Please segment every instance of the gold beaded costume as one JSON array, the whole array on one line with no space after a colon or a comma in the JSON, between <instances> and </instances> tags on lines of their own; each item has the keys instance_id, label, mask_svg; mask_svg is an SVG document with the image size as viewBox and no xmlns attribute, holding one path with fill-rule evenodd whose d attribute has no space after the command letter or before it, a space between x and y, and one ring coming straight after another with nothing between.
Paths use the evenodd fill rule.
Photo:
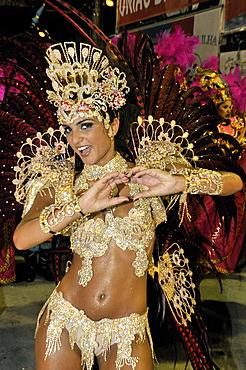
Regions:
<instances>
[{"instance_id":1,"label":"gold beaded costume","mask_svg":"<svg viewBox=\"0 0 246 370\"><path fill-rule=\"evenodd\" d=\"M177 66L171 64L162 70L149 38L140 32L135 39L134 60L130 61L126 34L119 45L120 52L104 34L93 24L93 29L104 44L105 53L88 39L91 44L81 43L77 46L72 42L53 45L49 48L46 56L49 66L47 72L52 83L47 85L44 70L42 72L43 90L48 90L48 103L44 97L40 98L40 114L45 122L39 131L40 118L35 115L35 93L29 108L24 98L22 122L16 121L16 130L21 132L23 138L14 162L16 194L16 200L23 204L23 216L30 210L36 196L54 188L54 204L45 208L40 215L40 228L47 234L66 217L79 211L78 196L88 189L87 181L96 180L112 172L126 172L127 162L119 154L103 168L99 166L86 166L76 177L74 161L63 134L54 119L53 103L58 113L58 123L67 125L75 118L91 116L103 122L110 138L111 133L109 111L113 111L115 116L128 104L128 99L137 106L139 118L131 126L131 137L127 145L133 161L136 165L170 171L170 175L181 175L185 177L186 188L183 194L177 194L161 198L144 198L136 201L126 217L116 217L114 208L107 210L105 219L95 219L90 215L83 215L60 232L70 236L72 251L81 257L81 266L78 271L78 278L82 290L94 279L93 259L103 256L109 247L109 241L113 238L119 250L133 252L133 262L129 264L129 272L140 278L148 272L154 287L149 295L154 294L158 296L158 307L150 307L142 316L134 312L127 317L110 320L105 318L97 322L90 320L83 311L76 309L56 288L44 307L47 311L47 356L60 348L60 336L63 330L68 330L71 347L77 344L81 350L81 364L91 370L94 354L100 353L106 357L111 345L116 342L118 349L117 370L125 364L136 367L138 359L131 356L132 342L137 339L141 342L151 339L147 317L156 317L157 325L161 326L164 307L160 302L167 302L165 316L172 321L181 339L194 370L214 368L202 331L203 325L196 303L194 272L202 259L207 261L210 257L202 250L199 230L192 229L197 212L205 212L203 208L204 192L209 189L207 197L216 205L225 232L235 214L229 215L225 207L234 202L231 197L226 204L217 198L223 188L219 171L232 171L243 177L243 170L235 164L231 148L240 149L233 140L223 147L218 146L220 135L216 128L216 117L210 100L198 86L183 92L175 79ZM91 27L91 22L69 5L58 0L51 3L45 0L51 6L57 5L69 10ZM26 140L26 121L30 121L35 117L37 125ZM152 258L148 260L146 250L156 233L157 237ZM131 197L143 189L138 185L130 184ZM19 84L20 91L30 97L31 79L27 88ZM10 122L7 105L1 112L3 120ZM218 226L211 224L211 236ZM85 334L88 330L94 334L90 339ZM82 350L89 345L89 351ZM43 108L43 100L48 107ZM217 246L211 242L215 251ZM118 328L122 325L124 333Z\"/></svg>"},{"instance_id":2,"label":"gold beaded costume","mask_svg":"<svg viewBox=\"0 0 246 370\"><path fill-rule=\"evenodd\" d=\"M28 139L17 154L19 161L15 168L16 174L15 184L17 188L15 194L17 199L25 203L23 215L30 209L38 193L42 194L45 190L51 188L55 191L55 203L44 208L40 215L40 227L46 233L67 216L72 216L79 208L76 199L77 194L81 194L88 189L88 180L96 180L110 173L119 171L123 173L128 170L127 161L116 152L115 157L104 166L86 165L75 180L75 170L71 158L66 158L68 147L62 140L63 133L49 129L47 133L37 135L33 140ZM57 94L49 92L49 96L59 105L58 120L68 123L78 117L96 116L99 120L104 119L106 129L110 129L105 100L114 100L114 108L119 107L125 103L124 93L119 94L119 90L127 90L124 74L109 68L107 58L101 55L100 50L81 43L80 52L81 59L79 64L74 43L65 43L52 46L48 50L50 64L49 75L53 82L54 88ZM134 251L136 255L132 264L132 269L136 276L141 277L146 274L149 264L147 250L155 236L155 230L158 224L166 220L166 211L162 201L158 198L145 198L134 201L134 207L129 212L127 216L122 218L114 216L114 208L108 210L104 220L100 218L95 219L84 216L67 226L60 233L69 234L71 239L71 250L81 257L81 267L78 272L79 278L78 284L84 287L93 279L92 260L104 255L109 247L112 239L122 251L127 250ZM71 303L64 299L61 291L55 290L40 313L40 318L47 307L48 312L46 320L47 327L47 343L46 357L60 348L60 335L65 328L69 334L71 349L76 342L81 351L81 366L91 370L95 355L103 354L105 358L110 347L113 343L117 343L117 351L116 368L120 369L125 364L131 365L134 370L139 358L131 357L132 343L136 338L138 343L144 342L147 334L153 352L152 341L148 321L147 311L143 316L133 312L129 317L114 319L103 319L98 322L94 322L87 317L84 312L73 307ZM64 54L67 58L73 58L73 64L74 74L83 75L79 83L77 79L71 82L69 64L63 61ZM131 199L144 187L137 184L129 184ZM70 99L69 92L78 90L78 101L75 109L74 104L66 102ZM66 89L58 87L60 82L64 83L67 75ZM83 91L90 95L86 104L83 98ZM33 156L25 155L26 150L31 147ZM108 81L119 89L108 89ZM88 337L84 338L87 332L91 335L88 343ZM97 349L102 341L102 349ZM95 70L95 64L100 73ZM105 77L102 82L101 75Z\"/></svg>"},{"instance_id":3,"label":"gold beaded costume","mask_svg":"<svg viewBox=\"0 0 246 370\"><path fill-rule=\"evenodd\" d=\"M112 239L120 249L134 251L136 255L132 264L132 270L138 278L144 276L148 270L152 277L157 272L160 283L168 299L173 313L177 321L185 325L190 320L196 304L194 290L195 286L192 280L192 273L189 268L188 260L184 258L182 249L177 245L177 252L164 254L157 267L148 259L147 250L155 235L155 229L162 222L167 221L167 212L180 198L180 207L184 206L182 213L187 212L185 208L186 200L179 195L169 197L167 209L160 198L141 198L135 201L127 216L122 218L114 216L114 208L109 209L104 220L100 218L94 219L89 216L83 216L65 228L61 233L70 234L72 251L81 257L81 267L78 272L80 285L84 287L93 279L93 271L92 264L93 258L99 258L105 254ZM15 168L16 174L16 198L25 203L24 214L30 209L38 193L41 193L51 186L55 191L55 203L45 208L40 215L40 225L43 231L48 233L50 229L58 224L61 219L68 215L73 215L77 210L76 195L88 189L87 179L94 180L104 176L109 173L119 171L124 172L128 170L127 161L116 152L115 157L104 166L86 165L78 177L74 181L74 170L71 159L65 159L56 160L58 154L67 154L67 145L61 141L63 133L49 129L49 132L27 141L17 154L19 159L18 164ZM147 312L141 316L135 313L127 317L118 319L103 319L98 322L94 322L87 317L83 311L77 309L69 302L64 299L61 291L55 290L41 311L39 318L47 307L48 313L45 321L48 326L47 333L47 344L46 357L60 348L60 335L65 328L69 334L71 349L76 343L81 350L81 364L90 370L93 363L94 354L103 354L105 358L110 347L113 343L117 343L118 349L116 363L116 368L120 369L125 363L135 368L138 358L131 357L131 344L135 337L139 338L139 343L145 340L147 333L150 343L152 342L147 316ZM212 171L206 170L202 171L197 182L190 181L190 176L198 171L190 168L186 171L176 170L175 163L189 164L181 153L179 147L172 143L166 134L166 142L150 140L146 145L146 136L140 142L140 153L138 157L138 163L147 167L160 168L165 169L167 164L171 164L173 173L187 173L187 191L196 193L209 183L210 192L215 194L221 192L221 178L217 172L217 178ZM129 183L131 198L146 187L137 184ZM188 144L186 132L183 132L184 151L192 151L192 147ZM31 147L36 154L32 157L25 156L26 147ZM85 335L88 331L95 333L89 341ZM170 126L172 135L176 126L173 121ZM52 211L57 207L61 207L61 212L56 214ZM153 124L153 118L149 117L147 128ZM138 128L142 125L142 121L138 120ZM102 341L102 350L97 349ZM188 191L188 186L196 188ZM53 218L47 219L51 213ZM38 137L39 145L35 144ZM119 327L123 328L119 334ZM181 282L185 283L185 289Z\"/></svg>"},{"instance_id":4,"label":"gold beaded costume","mask_svg":"<svg viewBox=\"0 0 246 370\"><path fill-rule=\"evenodd\" d=\"M133 250L136 254L132 267L137 277L145 276L149 263L146 251L155 235L155 227L167 217L162 201L157 198L135 200L135 207L130 210L128 216L123 218L113 216L114 209L109 210L104 219L99 218L86 220L82 217L67 228L65 232L71 234L71 249L81 257L81 268L78 272L80 285L86 286L93 277L92 260L101 256L108 250L110 241L114 239L117 246L123 250ZM76 342L81 350L81 365L89 370L92 366L95 355L103 354L105 358L111 344L117 343L118 348L116 364L118 370L125 364L131 365L134 370L139 358L131 358L131 344L136 336L139 343L145 340L146 334L152 344L147 312L141 316L135 313L128 317L117 319L103 319L98 322L94 322L87 317L83 311L78 310L62 297L62 293L55 290L40 313L40 318L47 306L48 312L46 321L48 325L47 334L47 346L46 357L60 348L60 335L65 328L69 333L71 349ZM74 194L86 187L84 173L88 172L91 167L95 172L96 168L104 174L109 170L113 171L118 168L121 162L121 170L127 170L127 163L117 152L115 158L103 167L94 166L86 166L76 181L72 190L68 188L68 181L64 180L67 184L66 194ZM52 170L48 171L47 166L44 161L43 170L46 184L40 189L41 177L31 180L33 184L27 184L27 195L32 190L28 197L28 210L36 197L33 190L37 188L40 193L48 184L56 183L55 174ZM132 198L141 188L138 184L130 184ZM55 188L56 198L60 200L59 194L60 186ZM16 167L17 174L22 173L23 166ZM66 170L65 177L71 179ZM100 341L103 348L98 349ZM39 157L39 174L41 169ZM50 179L46 176L49 171ZM65 170L63 165L60 170ZM35 171L32 166L31 172ZM61 174L58 180L61 181ZM85 335L89 332L89 337ZM19 156L22 160L21 153Z\"/></svg>"}]
</instances>

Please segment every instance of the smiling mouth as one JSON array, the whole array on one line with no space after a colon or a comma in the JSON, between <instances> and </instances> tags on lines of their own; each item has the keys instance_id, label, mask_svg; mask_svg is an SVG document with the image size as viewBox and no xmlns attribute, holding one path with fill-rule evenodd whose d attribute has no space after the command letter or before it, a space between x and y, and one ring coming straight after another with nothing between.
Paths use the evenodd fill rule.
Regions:
<instances>
[{"instance_id":1,"label":"smiling mouth","mask_svg":"<svg viewBox=\"0 0 246 370\"><path fill-rule=\"evenodd\" d=\"M89 155L90 152L92 147L88 145L89 146L82 146L77 148L77 149L80 153L82 156L86 156Z\"/></svg>"}]
</instances>

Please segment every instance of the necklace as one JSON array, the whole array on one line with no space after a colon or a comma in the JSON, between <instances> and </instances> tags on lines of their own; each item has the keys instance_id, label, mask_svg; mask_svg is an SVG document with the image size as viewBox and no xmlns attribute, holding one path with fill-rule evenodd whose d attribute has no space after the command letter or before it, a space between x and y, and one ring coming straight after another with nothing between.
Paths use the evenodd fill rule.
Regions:
<instances>
[{"instance_id":1,"label":"necklace","mask_svg":"<svg viewBox=\"0 0 246 370\"><path fill-rule=\"evenodd\" d=\"M111 173L118 172L120 172L125 173L128 168L127 162L117 151L116 154L114 158L110 160L107 164L103 166L95 165L84 165L84 167L81 173L77 179L76 179L74 187L74 192L76 193L80 190L84 189L88 189L88 185L87 181L93 181L101 178Z\"/></svg>"}]
</instances>

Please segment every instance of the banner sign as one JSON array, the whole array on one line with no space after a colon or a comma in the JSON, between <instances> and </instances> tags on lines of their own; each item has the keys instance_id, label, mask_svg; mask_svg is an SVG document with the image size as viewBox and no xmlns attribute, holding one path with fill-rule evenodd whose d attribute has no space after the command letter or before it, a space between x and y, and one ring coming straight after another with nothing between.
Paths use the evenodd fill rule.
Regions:
<instances>
[{"instance_id":1,"label":"banner sign","mask_svg":"<svg viewBox=\"0 0 246 370\"><path fill-rule=\"evenodd\" d=\"M169 13L181 9L204 2L209 0L117 0L117 27L119 27L146 19L158 16L159 15Z\"/></svg>"},{"instance_id":2,"label":"banner sign","mask_svg":"<svg viewBox=\"0 0 246 370\"><path fill-rule=\"evenodd\" d=\"M193 33L194 17L184 17L186 18L170 22L166 21L158 24L156 23L151 24L142 28L140 27L130 31L132 34L137 33L140 29L150 37L154 45L157 43L157 37L162 33L166 31L168 32L172 32L175 28L176 26L180 26L184 31L187 34L193 35Z\"/></svg>"},{"instance_id":3,"label":"banner sign","mask_svg":"<svg viewBox=\"0 0 246 370\"><path fill-rule=\"evenodd\" d=\"M219 40L220 30L221 12L221 8L218 8L211 10L195 15L194 20L194 26L193 35L199 37L200 41L200 45L196 48L196 53L201 61L205 60L210 56L215 55L213 56L218 56L219 52Z\"/></svg>"}]
</instances>

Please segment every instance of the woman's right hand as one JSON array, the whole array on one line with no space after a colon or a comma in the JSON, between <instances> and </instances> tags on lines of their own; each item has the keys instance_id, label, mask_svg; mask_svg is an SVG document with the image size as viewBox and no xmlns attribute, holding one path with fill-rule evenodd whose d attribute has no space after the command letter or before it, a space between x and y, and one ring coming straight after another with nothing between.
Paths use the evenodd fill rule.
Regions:
<instances>
[{"instance_id":1,"label":"woman's right hand","mask_svg":"<svg viewBox=\"0 0 246 370\"><path fill-rule=\"evenodd\" d=\"M111 197L110 194L117 185L129 182L129 180L126 176L121 173L112 173L95 182L82 196L78 198L79 205L81 209L84 214L97 212L107 208L112 207L125 202L129 202L129 198L123 196L119 196Z\"/></svg>"}]
</instances>

